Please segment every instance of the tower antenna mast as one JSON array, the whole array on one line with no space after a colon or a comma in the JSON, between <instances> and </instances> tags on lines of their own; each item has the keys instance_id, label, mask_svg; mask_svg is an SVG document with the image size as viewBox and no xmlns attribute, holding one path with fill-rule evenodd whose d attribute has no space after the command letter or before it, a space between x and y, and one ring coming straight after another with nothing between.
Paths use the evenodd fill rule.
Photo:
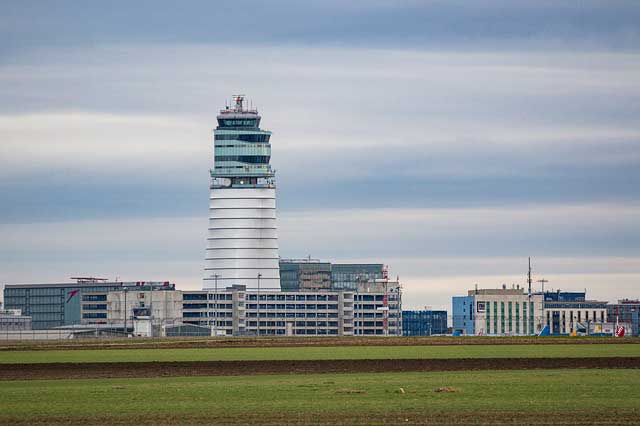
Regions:
<instances>
[{"instance_id":1,"label":"tower antenna mast","mask_svg":"<svg viewBox=\"0 0 640 426\"><path fill-rule=\"evenodd\" d=\"M529 256L528 261L528 291L530 295L532 291L532 274L531 263L531 259Z\"/></svg>"}]
</instances>

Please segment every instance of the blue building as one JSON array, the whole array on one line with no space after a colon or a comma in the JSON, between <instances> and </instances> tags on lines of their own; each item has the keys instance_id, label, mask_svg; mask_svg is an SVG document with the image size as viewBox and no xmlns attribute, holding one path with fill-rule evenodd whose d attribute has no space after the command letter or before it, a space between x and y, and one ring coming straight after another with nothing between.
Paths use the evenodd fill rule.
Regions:
<instances>
[{"instance_id":1,"label":"blue building","mask_svg":"<svg viewBox=\"0 0 640 426\"><path fill-rule=\"evenodd\" d=\"M468 335L475 335L474 301L475 300L473 296L454 296L452 299L452 304L453 322L452 324L454 333L458 333Z\"/></svg>"},{"instance_id":2,"label":"blue building","mask_svg":"<svg viewBox=\"0 0 640 426\"><path fill-rule=\"evenodd\" d=\"M426 336L443 334L447 334L447 311L442 311L423 310L419 311L402 311L402 336Z\"/></svg>"}]
</instances>

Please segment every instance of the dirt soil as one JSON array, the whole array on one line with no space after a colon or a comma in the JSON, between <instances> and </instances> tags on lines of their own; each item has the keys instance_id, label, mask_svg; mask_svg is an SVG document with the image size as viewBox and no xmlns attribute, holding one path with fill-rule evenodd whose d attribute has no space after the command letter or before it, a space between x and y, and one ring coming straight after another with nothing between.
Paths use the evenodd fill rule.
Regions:
<instances>
[{"instance_id":1,"label":"dirt soil","mask_svg":"<svg viewBox=\"0 0 640 426\"><path fill-rule=\"evenodd\" d=\"M214 338L126 339L109 340L89 339L80 339L72 341L38 342L1 342L0 351L43 350L126 349L203 348L238 347L290 347L313 346L405 346L432 345L436 346L465 345L496 345L531 344L640 344L640 338L584 337L552 337L548 338L530 337L458 337L445 336L441 337L292 337L257 338L253 337L229 338L224 337Z\"/></svg>"},{"instance_id":2,"label":"dirt soil","mask_svg":"<svg viewBox=\"0 0 640 426\"><path fill-rule=\"evenodd\" d=\"M38 416L27 418L4 417L0 415L0 425L20 426L25 425L75 425L80 424L85 426L126 425L149 426L168 425L211 425L215 424L230 425L289 425L293 424L308 425L379 425L400 424L407 425L424 424L441 425L445 424L468 425L520 425L524 424L547 425L603 425L638 424L638 410L622 410L612 407L606 410L583 409L579 411L570 409L562 412L541 412L493 411L467 412L463 411L435 412L424 410L401 412L396 410L380 413L359 413L347 412L338 414L325 412L311 413L245 413L238 415L208 413L204 415L193 414L163 415L148 413L133 415L116 413L112 416L75 417L71 416Z\"/></svg>"},{"instance_id":3,"label":"dirt soil","mask_svg":"<svg viewBox=\"0 0 640 426\"><path fill-rule=\"evenodd\" d=\"M0 364L0 380L61 379L107 378L143 378L189 376L227 376L273 374L369 373L488 370L574 369L579 368L640 368L640 357L602 357L598 358L505 358L473 359L400 359L360 360L240 361L171 362L89 363Z\"/></svg>"}]
</instances>

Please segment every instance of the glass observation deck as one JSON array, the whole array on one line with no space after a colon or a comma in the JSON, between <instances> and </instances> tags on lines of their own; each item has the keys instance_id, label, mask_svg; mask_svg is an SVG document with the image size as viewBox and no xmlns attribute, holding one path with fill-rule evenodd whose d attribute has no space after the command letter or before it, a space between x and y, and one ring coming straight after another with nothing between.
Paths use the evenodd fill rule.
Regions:
<instances>
[{"instance_id":1,"label":"glass observation deck","mask_svg":"<svg viewBox=\"0 0 640 426\"><path fill-rule=\"evenodd\" d=\"M244 188L273 187L275 183L273 178L275 174L269 163L271 156L270 132L259 128L261 118L256 109L248 109L244 107L244 95L234 96L235 106L222 109L217 117L218 125L214 131L214 167L211 171L212 187L229 187Z\"/></svg>"}]
</instances>

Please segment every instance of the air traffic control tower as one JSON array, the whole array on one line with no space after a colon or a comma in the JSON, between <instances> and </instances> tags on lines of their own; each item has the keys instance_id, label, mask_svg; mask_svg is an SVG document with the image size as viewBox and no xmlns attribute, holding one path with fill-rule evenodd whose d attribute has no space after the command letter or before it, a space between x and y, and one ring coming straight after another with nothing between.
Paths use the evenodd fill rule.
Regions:
<instances>
[{"instance_id":1,"label":"air traffic control tower","mask_svg":"<svg viewBox=\"0 0 640 426\"><path fill-rule=\"evenodd\" d=\"M271 152L270 138L271 132L260 129L260 116L256 110L246 108L244 94L233 97L235 104L222 110L217 117L218 125L214 131L214 167L211 173L210 209L203 289L221 289L234 285L245 285L249 288L280 288L279 261L276 222L275 195L276 190L274 172L269 164Z\"/></svg>"}]
</instances>

